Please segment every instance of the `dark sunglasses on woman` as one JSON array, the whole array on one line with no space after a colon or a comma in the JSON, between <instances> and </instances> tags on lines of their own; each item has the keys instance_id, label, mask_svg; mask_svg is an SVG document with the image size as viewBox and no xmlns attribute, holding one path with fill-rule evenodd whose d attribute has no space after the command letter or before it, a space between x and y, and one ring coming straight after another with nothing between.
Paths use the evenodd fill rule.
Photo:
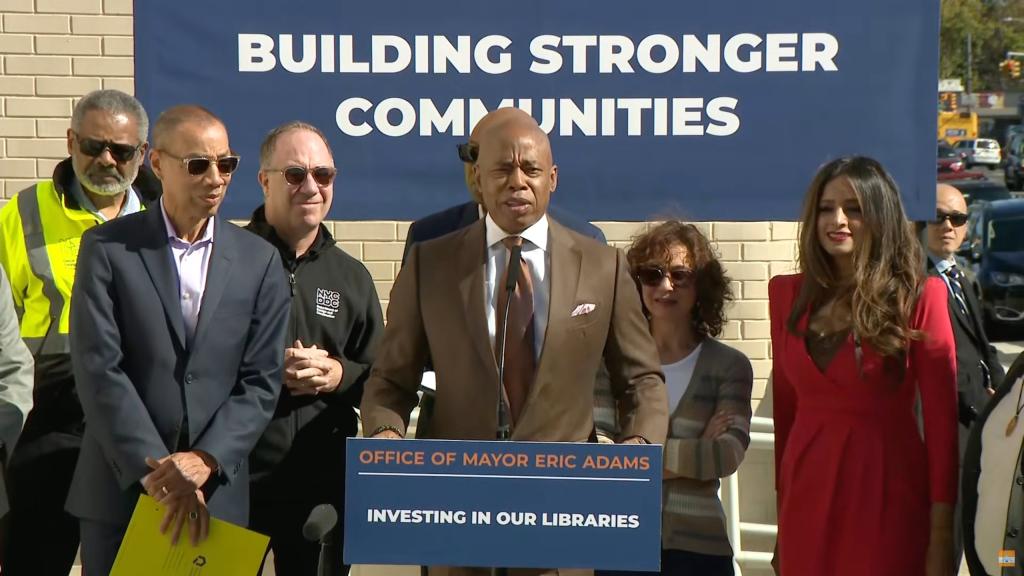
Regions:
<instances>
[{"instance_id":1,"label":"dark sunglasses on woman","mask_svg":"<svg viewBox=\"0 0 1024 576\"><path fill-rule=\"evenodd\" d=\"M685 288L690 286L693 282L694 274L692 270L684 268L675 268L667 270L657 266L644 266L636 268L634 275L639 282L650 287L654 287L659 286L662 282L663 278L668 277L674 287L679 288Z\"/></svg>"}]
</instances>

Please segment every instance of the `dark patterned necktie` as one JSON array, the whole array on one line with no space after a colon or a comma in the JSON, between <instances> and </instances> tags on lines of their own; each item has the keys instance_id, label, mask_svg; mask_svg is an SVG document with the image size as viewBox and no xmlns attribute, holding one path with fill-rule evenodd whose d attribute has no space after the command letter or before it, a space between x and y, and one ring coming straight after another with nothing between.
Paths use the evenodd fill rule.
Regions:
<instances>
[{"instance_id":1,"label":"dark patterned necktie","mask_svg":"<svg viewBox=\"0 0 1024 576\"><path fill-rule=\"evenodd\" d=\"M500 355L502 334L506 334L504 385L508 398L513 423L518 421L534 378L535 368L534 343L534 325L533 285L529 267L524 259L520 257L519 262L509 262L501 282L496 312L496 340L495 353ZM504 289L511 266L520 266L520 272L518 281L509 301L508 292ZM505 238L502 242L509 251L516 245L522 246L523 237L513 236ZM505 330L504 312L507 301L509 306L507 333Z\"/></svg>"},{"instance_id":2,"label":"dark patterned necktie","mask_svg":"<svg viewBox=\"0 0 1024 576\"><path fill-rule=\"evenodd\" d=\"M964 277L963 273L955 264L946 269L945 273L957 304L961 311L966 316L970 317L966 303L965 295L962 283Z\"/></svg>"}]
</instances>

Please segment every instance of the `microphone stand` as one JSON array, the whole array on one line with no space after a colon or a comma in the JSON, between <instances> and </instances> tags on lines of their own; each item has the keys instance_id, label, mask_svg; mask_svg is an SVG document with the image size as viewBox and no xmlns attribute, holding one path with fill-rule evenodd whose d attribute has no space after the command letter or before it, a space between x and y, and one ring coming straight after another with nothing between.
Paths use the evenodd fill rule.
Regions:
<instances>
[{"instance_id":1,"label":"microphone stand","mask_svg":"<svg viewBox=\"0 0 1024 576\"><path fill-rule=\"evenodd\" d=\"M510 409L504 394L504 383L506 348L506 343L508 332L507 324L513 295L520 273L521 246L513 246L510 251L510 257L508 262L507 277L504 288L506 292L506 304L503 311L499 311L503 317L501 340L501 345L499 349L498 370L499 379L498 384L497 425L496 440L510 440Z\"/></svg>"},{"instance_id":2,"label":"microphone stand","mask_svg":"<svg viewBox=\"0 0 1024 576\"><path fill-rule=\"evenodd\" d=\"M521 246L513 246L510 250L510 256L507 266L507 278L504 288L506 292L506 304L502 313L504 320L502 325L501 344L499 349L498 370L498 391L496 439L500 441L509 441L511 436L510 415L510 408L505 398L504 385L506 343L508 332L508 319L512 297L520 274ZM491 571L492 576L508 576L508 569L495 567Z\"/></svg>"}]
</instances>

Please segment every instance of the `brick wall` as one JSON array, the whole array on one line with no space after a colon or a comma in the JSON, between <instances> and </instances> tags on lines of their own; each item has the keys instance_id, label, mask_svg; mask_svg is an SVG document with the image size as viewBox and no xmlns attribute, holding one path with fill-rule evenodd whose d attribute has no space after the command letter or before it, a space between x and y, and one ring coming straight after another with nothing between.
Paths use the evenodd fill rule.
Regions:
<instances>
[{"instance_id":1,"label":"brick wall","mask_svg":"<svg viewBox=\"0 0 1024 576\"><path fill-rule=\"evenodd\" d=\"M49 177L55 164L67 155L65 135L75 97L97 88L114 88L133 93L133 47L132 0L0 0L0 193L0 204L38 179ZM734 284L737 300L731 308L724 339L750 356L755 372L755 398L762 398L770 367L767 284L770 277L793 269L797 229L795 223L773 222L709 222L701 225L715 242ZM374 221L370 222L334 222L328 223L343 249L363 261L372 274L385 309L401 256L408 222ZM629 222L598 222L611 243L624 248L644 224ZM159 111L149 111L154 118Z\"/></svg>"}]
</instances>

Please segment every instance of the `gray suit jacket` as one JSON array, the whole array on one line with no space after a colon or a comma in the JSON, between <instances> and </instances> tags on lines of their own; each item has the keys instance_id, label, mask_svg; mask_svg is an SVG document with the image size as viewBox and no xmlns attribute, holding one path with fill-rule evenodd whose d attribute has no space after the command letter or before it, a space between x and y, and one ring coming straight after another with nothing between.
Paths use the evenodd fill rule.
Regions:
<instances>
[{"instance_id":1,"label":"gray suit jacket","mask_svg":"<svg viewBox=\"0 0 1024 576\"><path fill-rule=\"evenodd\" d=\"M32 406L33 380L33 358L20 336L18 318L15 310L10 286L3 268L0 268L0 440L5 446L5 455L9 456L20 433L24 421Z\"/></svg>"},{"instance_id":2,"label":"gray suit jacket","mask_svg":"<svg viewBox=\"0 0 1024 576\"><path fill-rule=\"evenodd\" d=\"M186 346L186 334L177 290L178 282L160 206L141 213L123 217L90 230L82 237L71 306L71 353L76 385L86 418L86 432L66 507L77 517L127 525L141 489L140 479L150 471L144 462L147 456L159 459L173 452L200 449L215 457L220 471L204 486L211 515L245 526L248 520L248 455L271 418L280 390L289 296L278 253L262 239L218 218L199 319L192 347Z\"/></svg>"},{"instance_id":3,"label":"gray suit jacket","mask_svg":"<svg viewBox=\"0 0 1024 576\"><path fill-rule=\"evenodd\" d=\"M3 480L2 469L13 450L27 415L31 409L33 397L33 379L34 359L20 336L19 324L9 283L2 267L0 267L0 518L9 510L6 484Z\"/></svg>"}]
</instances>

